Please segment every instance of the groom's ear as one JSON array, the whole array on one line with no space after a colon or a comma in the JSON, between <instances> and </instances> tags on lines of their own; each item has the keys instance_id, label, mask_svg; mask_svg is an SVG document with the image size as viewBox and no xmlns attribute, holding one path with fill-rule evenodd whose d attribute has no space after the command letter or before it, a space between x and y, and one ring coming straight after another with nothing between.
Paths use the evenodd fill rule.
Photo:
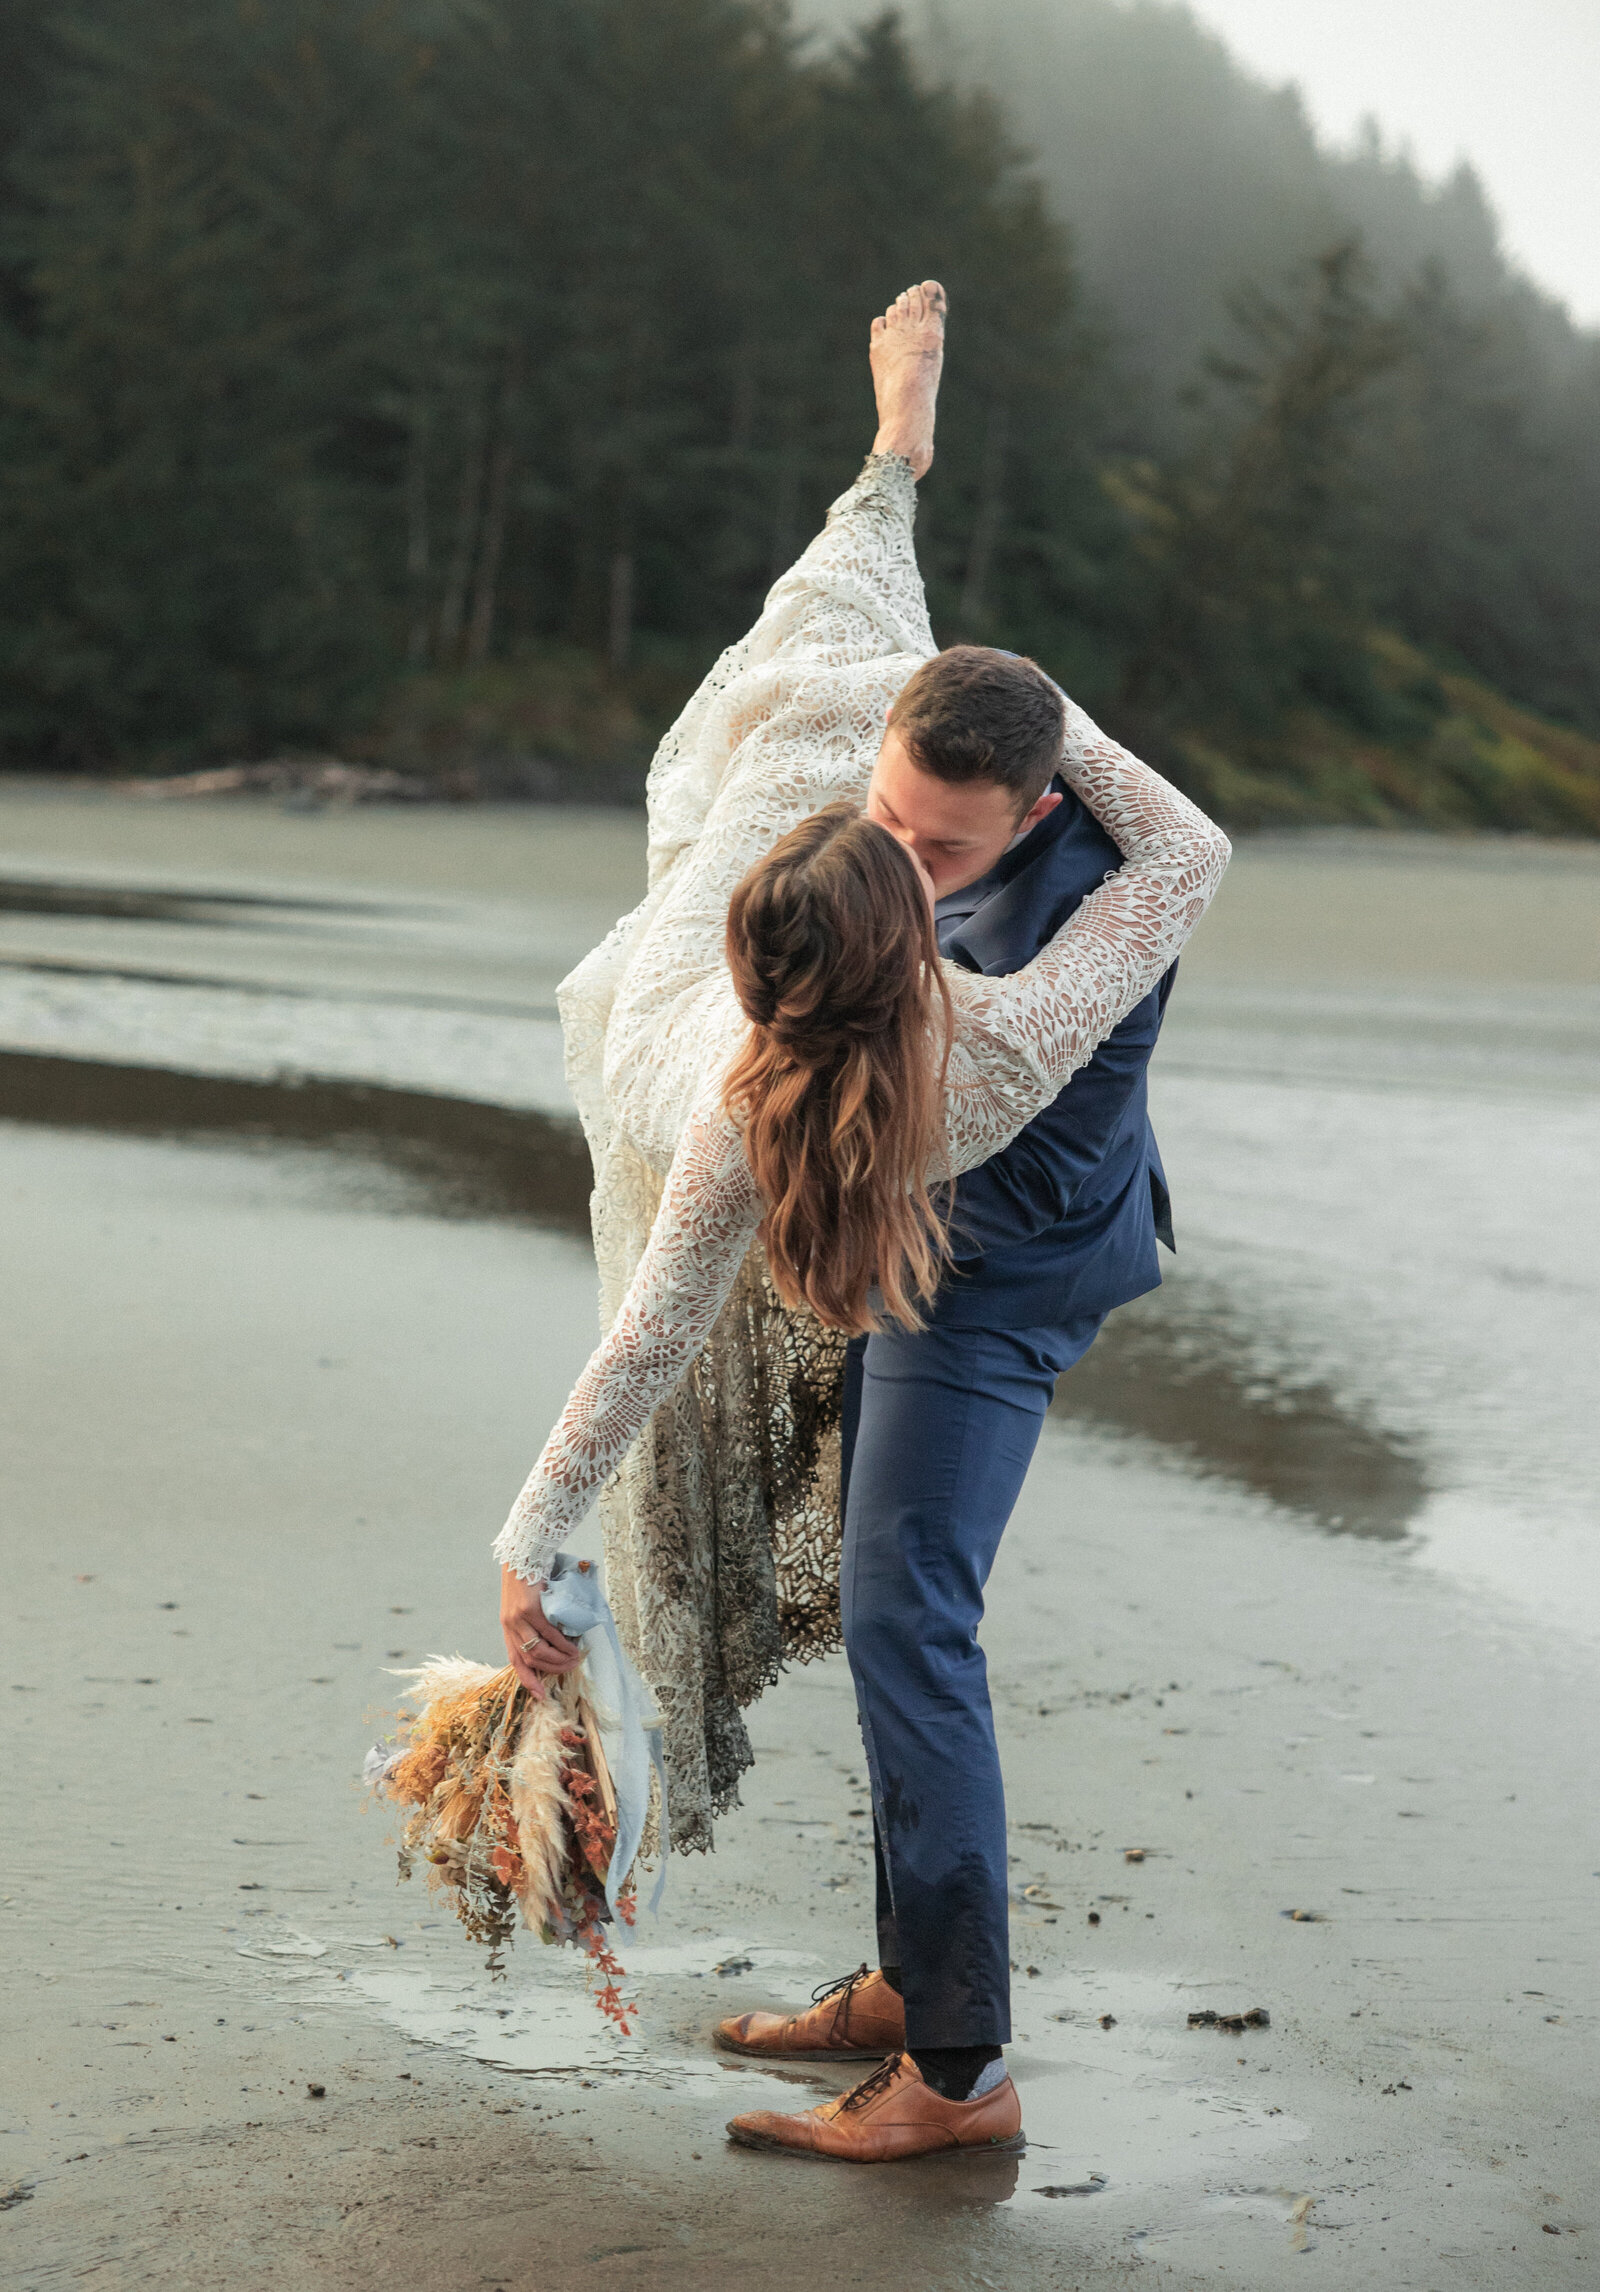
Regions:
<instances>
[{"instance_id":1,"label":"groom's ear","mask_svg":"<svg viewBox=\"0 0 1600 2292\"><path fill-rule=\"evenodd\" d=\"M1058 807L1063 800L1062 791L1048 787L1018 823L1017 834L1024 834L1029 832Z\"/></svg>"}]
</instances>

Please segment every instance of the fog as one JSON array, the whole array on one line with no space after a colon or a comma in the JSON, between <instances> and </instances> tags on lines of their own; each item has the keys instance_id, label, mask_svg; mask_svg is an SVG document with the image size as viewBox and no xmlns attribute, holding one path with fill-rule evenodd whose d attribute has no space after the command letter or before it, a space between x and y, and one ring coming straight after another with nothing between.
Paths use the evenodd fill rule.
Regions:
<instances>
[{"instance_id":1,"label":"fog","mask_svg":"<svg viewBox=\"0 0 1600 2292\"><path fill-rule=\"evenodd\" d=\"M994 88L1028 146L1074 234L1083 267L1158 386L1172 385L1223 323L1225 298L1244 281L1285 268L1340 231L1359 228L1382 265L1397 276L1430 259L1443 263L1458 289L1481 300L1516 292L1522 282L1502 245L1500 212L1508 185L1518 200L1511 243L1541 285L1568 296L1581 315L1600 312L1600 278L1592 229L1592 119L1600 60L1591 13L1553 1L1519 16L1514 55L1507 53L1504 13L1482 5L1447 11L1442 0L1396 15L1373 0L1289 11L1260 0L1218 0L1202 9L1101 0L914 0L904 15L923 60L939 74ZM868 13L848 0L803 0L801 19L835 33ZM1572 354L1571 326L1553 306L1542 314L1553 351Z\"/></svg>"}]
</instances>

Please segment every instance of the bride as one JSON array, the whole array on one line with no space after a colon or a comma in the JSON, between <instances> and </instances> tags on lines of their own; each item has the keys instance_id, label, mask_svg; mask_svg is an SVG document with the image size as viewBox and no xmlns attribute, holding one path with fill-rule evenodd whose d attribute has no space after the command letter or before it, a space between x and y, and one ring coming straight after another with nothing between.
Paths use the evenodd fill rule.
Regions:
<instances>
[{"instance_id":1,"label":"bride","mask_svg":"<svg viewBox=\"0 0 1600 2292\"><path fill-rule=\"evenodd\" d=\"M509 1660L533 1691L580 1652L544 1616L540 1595L554 1554L603 1490L610 1593L626 1640L663 1706L676 1845L702 1845L750 1755L739 1714L787 1655L817 1653L837 1637L836 1393L844 1340L876 1324L914 1326L947 1261L939 1182L980 1165L1012 1141L1165 973L1218 887L1229 842L1195 806L1064 700L1059 769L1125 857L1025 970L983 977L939 959L929 877L892 830L862 810L887 713L934 647L912 545L915 482L929 467L944 330L944 291L927 281L873 322L870 354L880 425L864 469L743 641L723 655L662 745L650 774L649 891L561 989L568 1071L595 1165L594 1220L605 1330L496 1541Z\"/></svg>"}]
</instances>

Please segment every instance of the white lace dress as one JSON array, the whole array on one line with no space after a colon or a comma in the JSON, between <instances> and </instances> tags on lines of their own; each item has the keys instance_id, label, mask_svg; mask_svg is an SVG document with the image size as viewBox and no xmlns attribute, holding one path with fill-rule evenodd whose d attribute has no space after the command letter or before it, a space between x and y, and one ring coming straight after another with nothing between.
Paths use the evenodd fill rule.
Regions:
<instances>
[{"instance_id":1,"label":"white lace dress","mask_svg":"<svg viewBox=\"0 0 1600 2292\"><path fill-rule=\"evenodd\" d=\"M594 1221L605 1331L496 1542L496 1557L531 1583L606 1485L607 1579L630 1649L664 1705L677 1843L703 1845L748 1753L737 1711L789 1655L828 1645L836 1612L837 1466L829 1445L840 1341L777 1306L753 1245L762 1210L737 1130L720 1108L722 1082L744 1028L722 949L730 894L747 870L787 829L837 797L863 800L889 703L934 646L912 544L915 487L906 462L873 456L795 569L775 586L751 635L725 653L660 748L650 779L650 872L646 899L562 985L568 1071L595 1163ZM1069 701L1061 771L1124 853L1124 863L1022 972L993 980L945 965L956 1017L945 1095L946 1168L958 1173L989 1159L1043 1109L1171 964L1215 891L1230 852L1227 839L1191 802L1103 734Z\"/></svg>"}]
</instances>

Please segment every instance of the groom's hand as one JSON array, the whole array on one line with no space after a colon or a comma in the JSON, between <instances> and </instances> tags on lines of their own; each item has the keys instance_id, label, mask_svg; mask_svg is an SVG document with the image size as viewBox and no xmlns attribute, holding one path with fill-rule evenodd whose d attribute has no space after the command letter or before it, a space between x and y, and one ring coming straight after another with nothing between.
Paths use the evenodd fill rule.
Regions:
<instances>
[{"instance_id":1,"label":"groom's hand","mask_svg":"<svg viewBox=\"0 0 1600 2292\"><path fill-rule=\"evenodd\" d=\"M574 1668L583 1660L582 1646L566 1637L544 1614L541 1587L531 1586L510 1570L502 1568L500 1622L510 1664L520 1680L537 1699L545 1698L545 1674L561 1674Z\"/></svg>"}]
</instances>

